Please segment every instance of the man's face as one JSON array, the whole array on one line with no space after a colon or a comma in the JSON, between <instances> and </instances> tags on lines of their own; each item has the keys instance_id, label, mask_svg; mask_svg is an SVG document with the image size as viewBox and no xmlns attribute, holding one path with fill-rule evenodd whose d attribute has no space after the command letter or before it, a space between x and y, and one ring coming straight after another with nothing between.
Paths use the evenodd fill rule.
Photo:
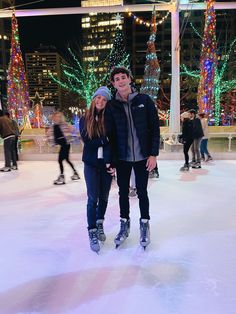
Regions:
<instances>
[{"instance_id":1,"label":"man's face","mask_svg":"<svg viewBox=\"0 0 236 314\"><path fill-rule=\"evenodd\" d=\"M126 75L128 74L123 73L119 73L114 75L114 81L112 82L113 86L118 90L118 92L126 93L124 92L130 92L131 86L130 88L131 78Z\"/></svg>"}]
</instances>

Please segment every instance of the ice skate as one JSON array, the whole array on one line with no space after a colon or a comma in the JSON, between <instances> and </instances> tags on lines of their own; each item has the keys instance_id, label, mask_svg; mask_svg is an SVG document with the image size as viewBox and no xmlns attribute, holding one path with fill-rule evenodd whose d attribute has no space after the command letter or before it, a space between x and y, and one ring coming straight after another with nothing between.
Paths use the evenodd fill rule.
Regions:
<instances>
[{"instance_id":1,"label":"ice skate","mask_svg":"<svg viewBox=\"0 0 236 314\"><path fill-rule=\"evenodd\" d=\"M201 163L199 162L197 162L191 167L195 169L200 169L201 167Z\"/></svg>"},{"instance_id":2,"label":"ice skate","mask_svg":"<svg viewBox=\"0 0 236 314\"><path fill-rule=\"evenodd\" d=\"M98 219L96 223L97 227L97 236L99 241L104 242L105 242L106 238L106 236L104 232L104 229L103 224L104 220L102 219L99 220Z\"/></svg>"},{"instance_id":3,"label":"ice skate","mask_svg":"<svg viewBox=\"0 0 236 314\"><path fill-rule=\"evenodd\" d=\"M91 250L97 253L100 251L100 247L97 235L97 229L91 229L89 230L88 230L90 245Z\"/></svg>"},{"instance_id":4,"label":"ice skate","mask_svg":"<svg viewBox=\"0 0 236 314\"><path fill-rule=\"evenodd\" d=\"M130 231L130 220L124 219L126 218L121 218L120 221L120 230L118 234L116 236L114 240L115 244L117 249L126 239L129 235Z\"/></svg>"},{"instance_id":5,"label":"ice skate","mask_svg":"<svg viewBox=\"0 0 236 314\"><path fill-rule=\"evenodd\" d=\"M80 178L79 174L75 171L73 175L71 177L72 180L79 180Z\"/></svg>"},{"instance_id":6,"label":"ice skate","mask_svg":"<svg viewBox=\"0 0 236 314\"><path fill-rule=\"evenodd\" d=\"M4 167L0 169L1 172L7 172L11 171L11 168L9 167Z\"/></svg>"},{"instance_id":7,"label":"ice skate","mask_svg":"<svg viewBox=\"0 0 236 314\"><path fill-rule=\"evenodd\" d=\"M180 171L184 172L189 171L189 165L188 164L184 164L180 169Z\"/></svg>"},{"instance_id":8,"label":"ice skate","mask_svg":"<svg viewBox=\"0 0 236 314\"><path fill-rule=\"evenodd\" d=\"M158 169L153 169L153 170L149 172L149 177L150 179L157 178L155 179L159 178L159 173Z\"/></svg>"},{"instance_id":9,"label":"ice skate","mask_svg":"<svg viewBox=\"0 0 236 314\"><path fill-rule=\"evenodd\" d=\"M65 178L63 174L60 174L58 178L58 180L57 178L54 182L54 185L61 185L65 184Z\"/></svg>"},{"instance_id":10,"label":"ice skate","mask_svg":"<svg viewBox=\"0 0 236 314\"><path fill-rule=\"evenodd\" d=\"M140 244L144 249L145 251L146 247L150 244L150 232L149 221L146 219L140 219Z\"/></svg>"},{"instance_id":11,"label":"ice skate","mask_svg":"<svg viewBox=\"0 0 236 314\"><path fill-rule=\"evenodd\" d=\"M10 167L12 168L10 169L14 170L18 170L18 167L15 165L14 165Z\"/></svg>"},{"instance_id":12,"label":"ice skate","mask_svg":"<svg viewBox=\"0 0 236 314\"><path fill-rule=\"evenodd\" d=\"M209 155L206 160L206 162L211 161L214 159Z\"/></svg>"}]
</instances>

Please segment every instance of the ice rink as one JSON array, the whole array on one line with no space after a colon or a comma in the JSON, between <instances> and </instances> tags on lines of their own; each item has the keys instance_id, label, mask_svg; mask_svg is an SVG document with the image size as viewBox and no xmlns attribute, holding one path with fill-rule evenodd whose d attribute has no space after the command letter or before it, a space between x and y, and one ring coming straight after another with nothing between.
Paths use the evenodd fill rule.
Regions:
<instances>
[{"instance_id":1,"label":"ice rink","mask_svg":"<svg viewBox=\"0 0 236 314\"><path fill-rule=\"evenodd\" d=\"M51 183L58 175L58 166L56 161L20 161L19 170L0 174L0 229L1 233L0 242L1 251L0 260L0 314L145 314L236 314L236 295L235 291L236 275L236 160L214 161L203 165L202 169L193 169L188 173L180 173L179 169L182 165L182 161L171 161L159 160L160 179L150 179L149 186L151 225L151 245L144 251L139 244L139 212L137 199L131 199L131 234L124 245L116 250L113 240L119 228L118 191L116 184L112 187L106 216L105 227L107 239L98 255L90 250L88 240L86 218L86 194L82 163L77 163L82 179L76 182L70 180L71 173L69 167L65 165L67 185L55 186Z\"/></svg>"}]
</instances>

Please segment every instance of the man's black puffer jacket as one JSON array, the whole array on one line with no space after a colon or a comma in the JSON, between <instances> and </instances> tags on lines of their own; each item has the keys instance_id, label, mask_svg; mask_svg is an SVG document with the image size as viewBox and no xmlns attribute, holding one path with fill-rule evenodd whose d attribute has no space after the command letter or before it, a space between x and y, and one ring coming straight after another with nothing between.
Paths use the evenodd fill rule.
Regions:
<instances>
[{"instance_id":1,"label":"man's black puffer jacket","mask_svg":"<svg viewBox=\"0 0 236 314\"><path fill-rule=\"evenodd\" d=\"M158 156L159 152L160 131L159 126L159 119L157 114L157 110L153 102L149 96L144 94L137 94L133 99L131 103L131 111L133 120L140 146L142 155L146 158L150 156ZM107 103L105 114L105 122L107 134L113 147L113 153L115 154L116 160L125 160L127 156L127 147L128 127L127 118L124 107L124 102L114 99L113 99Z\"/></svg>"}]
</instances>

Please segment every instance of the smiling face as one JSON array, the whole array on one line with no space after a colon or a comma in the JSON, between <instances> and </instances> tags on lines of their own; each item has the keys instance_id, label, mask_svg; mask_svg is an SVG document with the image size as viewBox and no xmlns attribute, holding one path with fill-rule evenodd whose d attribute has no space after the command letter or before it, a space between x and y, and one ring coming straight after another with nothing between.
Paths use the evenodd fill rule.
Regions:
<instances>
[{"instance_id":1,"label":"smiling face","mask_svg":"<svg viewBox=\"0 0 236 314\"><path fill-rule=\"evenodd\" d=\"M107 98L103 97L105 96L99 95L94 98L95 104L95 108L96 106L97 111L100 111L105 108L107 102Z\"/></svg>"},{"instance_id":2,"label":"smiling face","mask_svg":"<svg viewBox=\"0 0 236 314\"><path fill-rule=\"evenodd\" d=\"M117 91L123 94L127 94L131 93L131 88L130 84L131 82L131 78L124 73L118 73L114 75L114 80L112 82L113 86L117 89Z\"/></svg>"}]
</instances>

